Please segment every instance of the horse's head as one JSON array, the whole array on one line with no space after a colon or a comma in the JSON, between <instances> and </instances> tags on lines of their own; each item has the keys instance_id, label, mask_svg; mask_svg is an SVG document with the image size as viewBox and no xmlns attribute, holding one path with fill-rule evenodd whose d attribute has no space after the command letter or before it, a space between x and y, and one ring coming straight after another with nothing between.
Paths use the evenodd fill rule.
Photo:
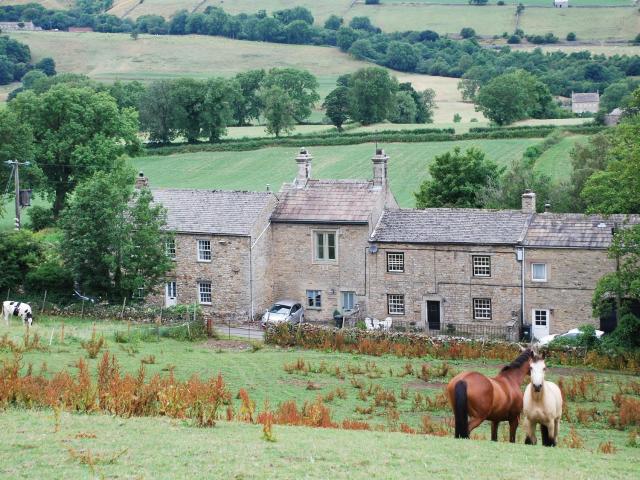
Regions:
<instances>
[{"instance_id":1,"label":"horse's head","mask_svg":"<svg viewBox=\"0 0 640 480\"><path fill-rule=\"evenodd\" d=\"M544 382L544 377L546 369L545 358L544 360L544 355L535 355L531 361L530 365L530 369L531 383L533 388L535 392L540 392L543 386Z\"/></svg>"}]
</instances>

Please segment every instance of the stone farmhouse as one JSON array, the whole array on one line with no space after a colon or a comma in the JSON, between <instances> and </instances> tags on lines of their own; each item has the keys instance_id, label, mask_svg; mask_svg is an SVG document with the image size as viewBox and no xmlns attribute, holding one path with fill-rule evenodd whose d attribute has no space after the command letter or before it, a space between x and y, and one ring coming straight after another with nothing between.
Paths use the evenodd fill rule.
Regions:
<instances>
[{"instance_id":1,"label":"stone farmhouse","mask_svg":"<svg viewBox=\"0 0 640 480\"><path fill-rule=\"evenodd\" d=\"M599 109L599 92L580 93L576 93L572 92L571 99L571 108L572 112L577 114L586 113L597 113Z\"/></svg>"},{"instance_id":2,"label":"stone farmhouse","mask_svg":"<svg viewBox=\"0 0 640 480\"><path fill-rule=\"evenodd\" d=\"M198 302L212 316L256 319L273 301L292 298L304 304L306 321L329 321L335 309L380 318L391 317L394 323L428 331L433 334L496 329L517 333L521 324L529 325L537 338L588 323L611 330L610 318L592 318L591 300L598 278L615 269L615 262L607 256L613 229L640 222L640 216L591 216L579 214L536 213L536 194L524 192L521 210L438 209L400 209L388 185L388 157L381 149L373 156L371 180L324 180L311 177L312 157L305 148L296 156L297 174L291 183L284 184L278 193L198 190L152 189L154 200L168 209L168 227L176 236L167 246L167 254L176 261L174 270L168 277L163 298L155 298L167 305ZM142 174L137 183L142 187L147 183Z\"/></svg>"}]
</instances>

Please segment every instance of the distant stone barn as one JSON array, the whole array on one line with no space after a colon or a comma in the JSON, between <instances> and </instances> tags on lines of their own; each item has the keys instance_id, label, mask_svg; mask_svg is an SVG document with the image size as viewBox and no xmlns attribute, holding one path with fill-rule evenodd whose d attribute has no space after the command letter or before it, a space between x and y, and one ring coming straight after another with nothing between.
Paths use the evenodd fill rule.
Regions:
<instances>
[{"instance_id":1,"label":"distant stone barn","mask_svg":"<svg viewBox=\"0 0 640 480\"><path fill-rule=\"evenodd\" d=\"M579 93L572 93L571 100L571 106L572 112L576 114L589 113L597 113L599 109L599 92Z\"/></svg>"}]
</instances>

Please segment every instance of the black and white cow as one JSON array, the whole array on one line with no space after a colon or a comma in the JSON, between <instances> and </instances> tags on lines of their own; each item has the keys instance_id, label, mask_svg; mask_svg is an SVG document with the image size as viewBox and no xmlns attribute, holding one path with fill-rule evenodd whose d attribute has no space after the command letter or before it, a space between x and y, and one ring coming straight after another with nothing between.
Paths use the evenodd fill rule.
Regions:
<instances>
[{"instance_id":1,"label":"black and white cow","mask_svg":"<svg viewBox=\"0 0 640 480\"><path fill-rule=\"evenodd\" d=\"M10 316L18 316L22 319L23 323L27 324L31 326L33 321L32 310L29 304L19 302L7 301L3 301L3 315L5 322L8 327L9 323Z\"/></svg>"}]
</instances>

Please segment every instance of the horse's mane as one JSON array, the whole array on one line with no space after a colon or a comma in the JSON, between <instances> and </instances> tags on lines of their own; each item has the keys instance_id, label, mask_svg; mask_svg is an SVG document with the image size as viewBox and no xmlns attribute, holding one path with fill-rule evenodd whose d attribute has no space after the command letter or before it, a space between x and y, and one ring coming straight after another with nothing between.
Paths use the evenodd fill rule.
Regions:
<instances>
[{"instance_id":1,"label":"horse's mane","mask_svg":"<svg viewBox=\"0 0 640 480\"><path fill-rule=\"evenodd\" d=\"M528 360L534 355L531 349L527 348L527 349L523 351L520 355L509 364L503 367L500 372L503 372L512 369L516 369L520 367Z\"/></svg>"}]
</instances>

